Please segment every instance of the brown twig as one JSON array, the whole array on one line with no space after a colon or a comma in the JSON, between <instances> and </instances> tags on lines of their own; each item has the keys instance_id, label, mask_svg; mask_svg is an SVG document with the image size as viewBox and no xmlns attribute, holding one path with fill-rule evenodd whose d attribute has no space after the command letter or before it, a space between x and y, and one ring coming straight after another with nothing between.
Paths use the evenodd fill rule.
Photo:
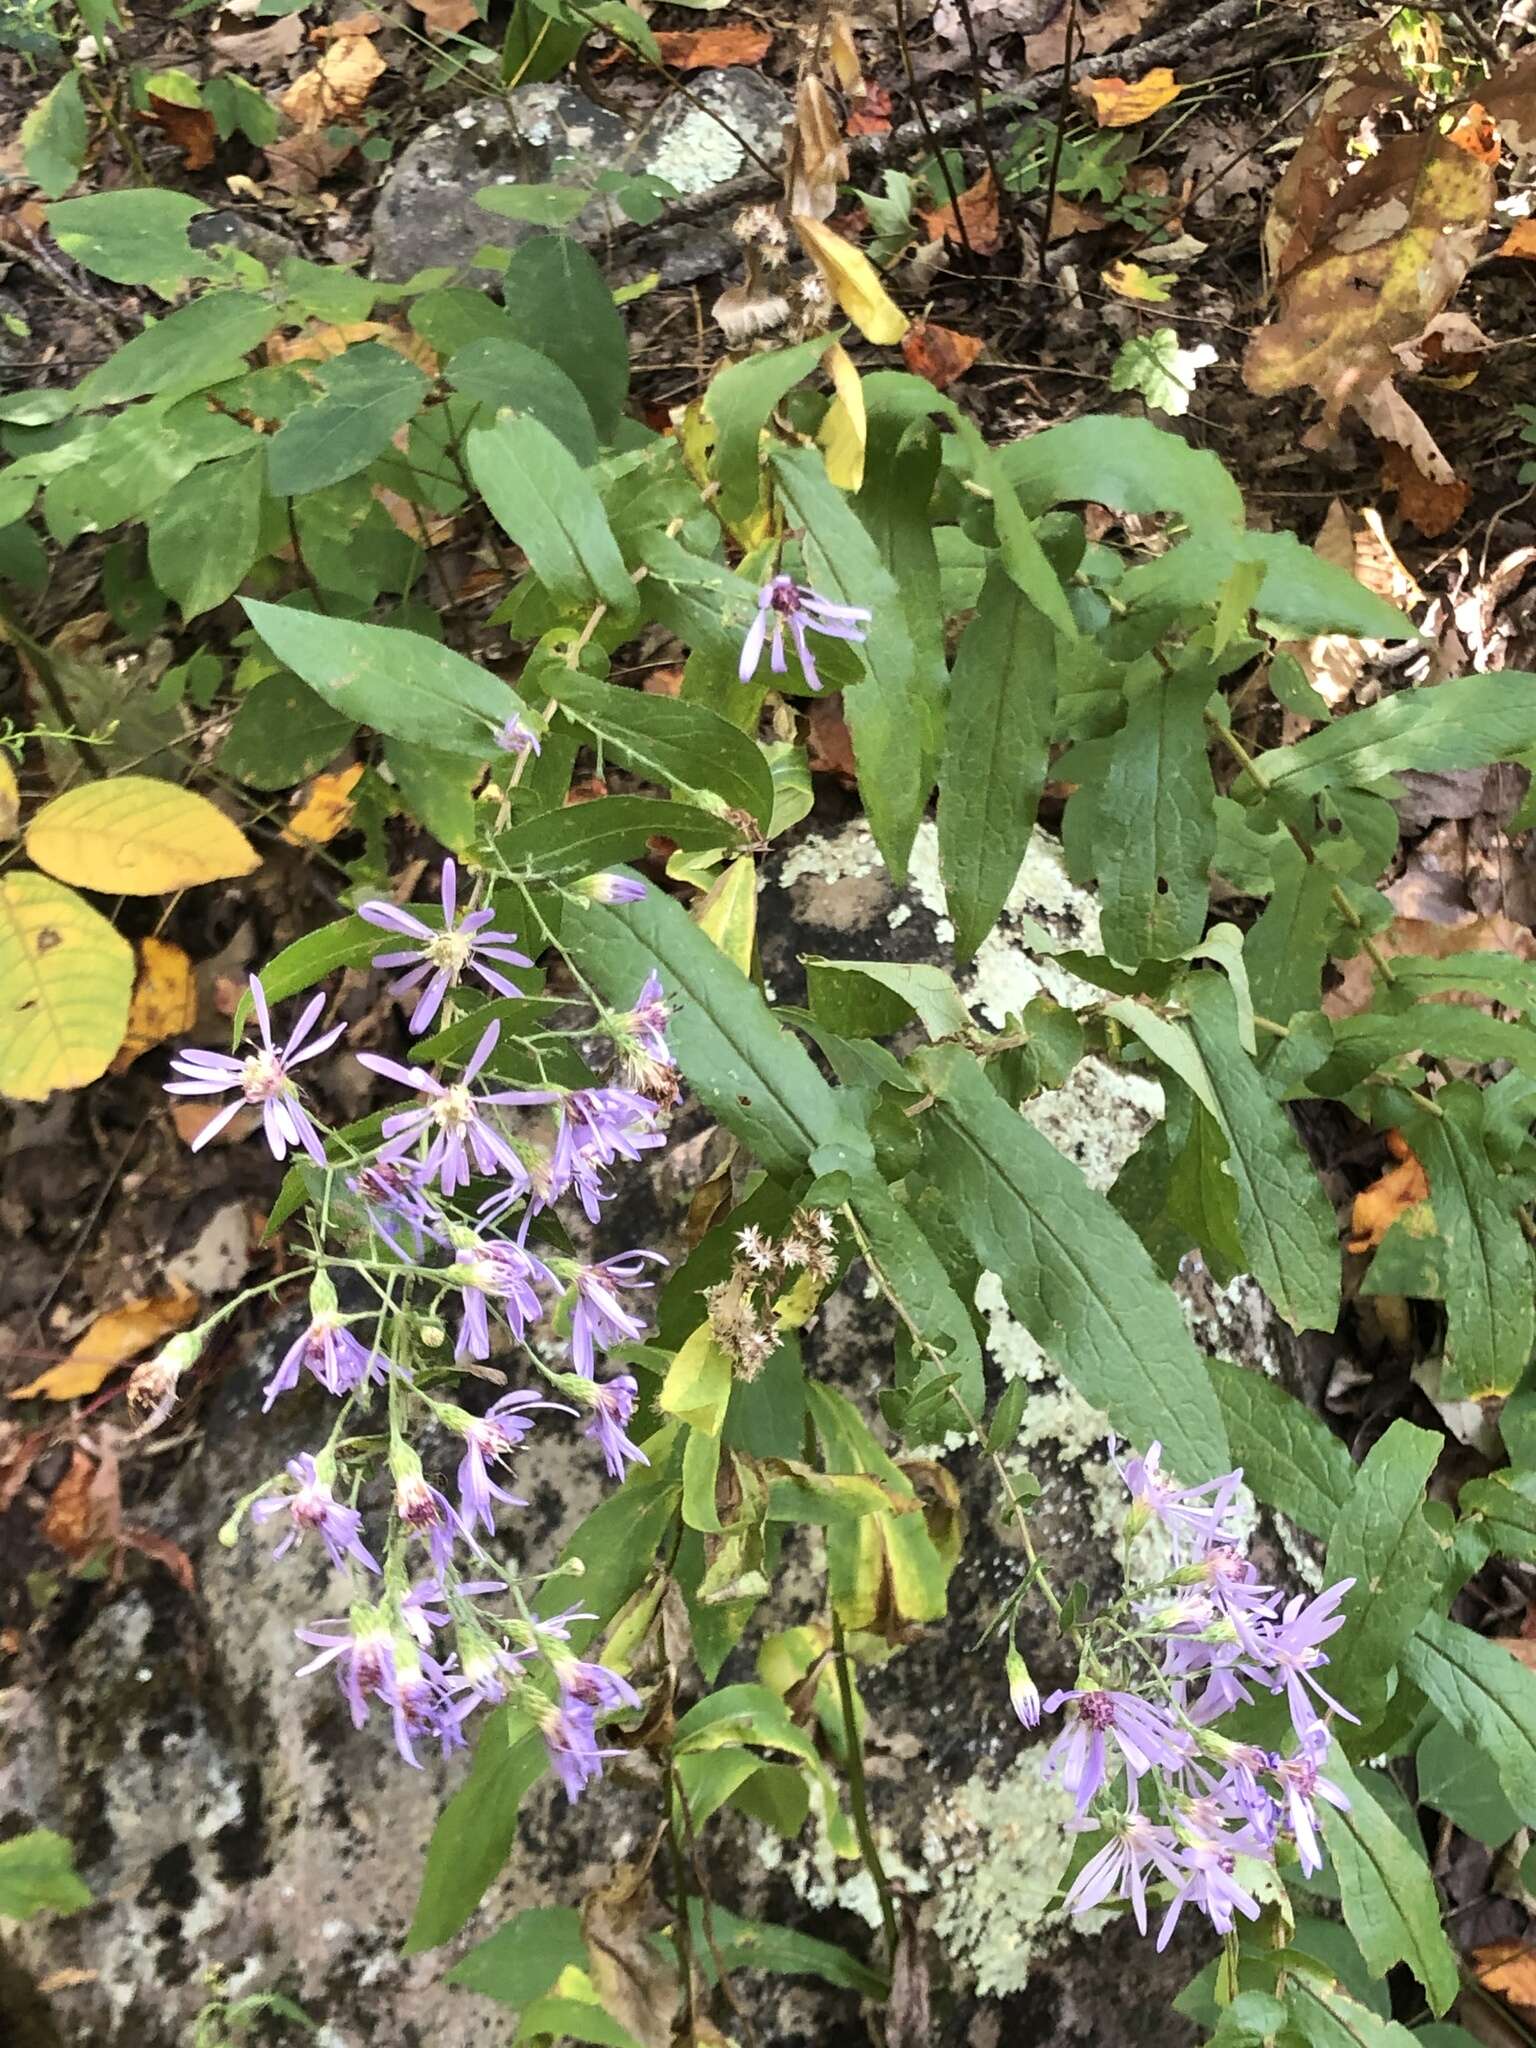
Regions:
<instances>
[{"instance_id":1,"label":"brown twig","mask_svg":"<svg viewBox=\"0 0 1536 2048\"><path fill-rule=\"evenodd\" d=\"M956 0L970 55L976 139L992 178L1004 224L1011 229L1014 218L1012 196L1005 185L988 132L985 96L982 81L983 63L969 0Z\"/></svg>"},{"instance_id":2,"label":"brown twig","mask_svg":"<svg viewBox=\"0 0 1536 2048\"><path fill-rule=\"evenodd\" d=\"M955 185L945 152L933 128L915 72L908 35L906 0L896 0L895 18L901 57L915 116L923 137L935 161L949 199L949 208L973 271L977 266L977 260L960 204L960 194Z\"/></svg>"},{"instance_id":3,"label":"brown twig","mask_svg":"<svg viewBox=\"0 0 1536 2048\"><path fill-rule=\"evenodd\" d=\"M1072 50L1077 28L1077 0L1069 0L1065 33L1064 54L1056 124L1040 231L1038 271L1042 280L1046 275L1051 218L1054 211L1070 103L1072 67Z\"/></svg>"}]
</instances>

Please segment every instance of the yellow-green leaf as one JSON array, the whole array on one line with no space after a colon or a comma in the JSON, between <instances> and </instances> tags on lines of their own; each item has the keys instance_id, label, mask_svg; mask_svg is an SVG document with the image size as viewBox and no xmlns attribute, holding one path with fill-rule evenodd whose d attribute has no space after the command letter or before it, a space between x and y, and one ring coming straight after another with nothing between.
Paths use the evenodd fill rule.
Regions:
<instances>
[{"instance_id":1,"label":"yellow-green leaf","mask_svg":"<svg viewBox=\"0 0 1536 2048\"><path fill-rule=\"evenodd\" d=\"M809 215L795 215L794 222L801 241L822 274L838 305L870 342L888 347L899 342L910 324L906 315L893 303L868 256Z\"/></svg>"},{"instance_id":2,"label":"yellow-green leaf","mask_svg":"<svg viewBox=\"0 0 1536 2048\"><path fill-rule=\"evenodd\" d=\"M750 976L755 939L757 896L755 864L750 856L741 856L732 862L711 889L695 913L696 922L717 947L742 970Z\"/></svg>"},{"instance_id":3,"label":"yellow-green leaf","mask_svg":"<svg viewBox=\"0 0 1536 2048\"><path fill-rule=\"evenodd\" d=\"M11 761L4 753L0 753L0 841L16 837L18 825L20 798L17 778Z\"/></svg>"},{"instance_id":4,"label":"yellow-green leaf","mask_svg":"<svg viewBox=\"0 0 1536 2048\"><path fill-rule=\"evenodd\" d=\"M26 831L26 847L32 859L48 873L75 886L111 893L156 894L253 872L261 858L237 827L207 799L157 778L125 775L68 790L36 815Z\"/></svg>"},{"instance_id":5,"label":"yellow-green leaf","mask_svg":"<svg viewBox=\"0 0 1536 2048\"><path fill-rule=\"evenodd\" d=\"M833 343L823 358L823 365L833 381L836 394L817 435L818 444L823 448L829 480L843 490L857 491L863 483L867 442L867 415L861 380L857 369L840 343Z\"/></svg>"},{"instance_id":6,"label":"yellow-green leaf","mask_svg":"<svg viewBox=\"0 0 1536 2048\"><path fill-rule=\"evenodd\" d=\"M74 892L34 873L15 873L0 880L0 1093L23 1100L40 1101L56 1090L77 1087L97 1078L105 1069L123 1038L135 976L132 947Z\"/></svg>"},{"instance_id":7,"label":"yellow-green leaf","mask_svg":"<svg viewBox=\"0 0 1536 2048\"><path fill-rule=\"evenodd\" d=\"M730 1396L732 1377L730 1361L705 1323L697 1327L672 1360L658 1400L660 1409L708 1435L719 1435Z\"/></svg>"}]
</instances>

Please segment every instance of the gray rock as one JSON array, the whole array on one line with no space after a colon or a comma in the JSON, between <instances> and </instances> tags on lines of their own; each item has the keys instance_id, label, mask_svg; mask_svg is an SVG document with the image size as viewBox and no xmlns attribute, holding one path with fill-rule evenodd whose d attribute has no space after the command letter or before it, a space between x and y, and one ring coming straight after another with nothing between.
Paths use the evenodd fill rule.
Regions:
<instances>
[{"instance_id":1,"label":"gray rock","mask_svg":"<svg viewBox=\"0 0 1536 2048\"><path fill-rule=\"evenodd\" d=\"M448 1964L522 1906L576 1903L647 1842L657 1808L655 1786L624 1764L573 1810L547 1779L525 1803L512 1861L463 1936L446 1950L401 1958L432 1823L464 1771L463 1759L405 1769L378 1722L356 1734L327 1675L295 1682L294 1620L339 1611L325 1563L271 1563L259 1539L222 1549L215 1534L232 1501L318 1436L326 1402L299 1394L260 1414L260 1361L212 1389L195 1447L160 1499L135 1513L187 1547L198 1573L195 1599L160 1572L134 1567L126 1588L78 1587L61 1603L43 1676L0 1697L0 1829L44 1823L69 1836L98 1904L74 1919L29 1922L0 1947L0 2017L22 2022L25 2048L176 2048L205 1995L202 1971L216 1963L233 1989L282 1989L326 2025L329 2048L494 2048L509 2037L506 2011L443 1983ZM1065 1851L1063 1802L1037 1775L1042 1750L1011 1715L996 1646L973 1647L1021 1567L989 1467L968 1451L936 1446L958 1485L969 1529L947 1619L863 1679L872 1816L890 1874L924 1930L935 1969L934 2048L1094 2048L1107 2041L1182 2048L1190 2037L1168 2004L1201 1957L1195 1929L1160 1958L1123 1918L1082 1932L1049 1912ZM766 969L782 1000L797 995L800 955L942 959L948 938L930 825L920 833L909 890L894 892L861 822L825 833L809 826L767 870L759 916ZM1062 1580L1112 1592L1119 1490L1105 1453L1103 1421L1050 1370L989 1279L978 1293L994 1373L1033 1383L1017 1451L1044 1485L1035 1528ZM831 1857L814 1821L793 1843L724 1815L705 1831L702 1866L721 1905L875 1953L878 1919L867 1878ZM1091 942L1096 906L1067 880L1053 842L1038 836L1003 923L968 976L968 993L983 1015L1024 1002L1042 981L1069 999L1069 978L1022 950L1015 918ZM1103 1185L1161 1108L1149 1084L1092 1062L1030 1114ZM551 1429L518 1473L531 1503L500 1540L536 1567L599 1495L591 1446ZM738 1987L765 2048L853 2048L869 2038L854 1997L805 1981L743 1977ZM872 1410L891 1357L892 1323L853 1276L808 1334L811 1368ZM1294 1383L1300 1368L1291 1341L1248 1282L1219 1291L1195 1268L1182 1290L1198 1341ZM702 1140L684 1125L645 1183L629 1189L609 1241L678 1249ZM768 1627L813 1614L815 1538L792 1545ZM1019 1641L1041 1687L1071 1681L1068 1656L1035 1607L1025 1606ZM751 1677L758 1626L722 1678Z\"/></svg>"},{"instance_id":2,"label":"gray rock","mask_svg":"<svg viewBox=\"0 0 1536 2048\"><path fill-rule=\"evenodd\" d=\"M423 268L440 265L468 266L482 246L510 250L537 230L533 224L491 213L475 197L489 188L552 183L585 189L610 168L662 177L682 195L705 193L750 167L745 143L772 161L790 106L778 87L752 70L738 67L707 74L690 88L697 105L673 96L649 122L633 126L567 84L521 86L502 101L470 102L422 133L405 150L381 187L373 219L373 274L386 281L402 281ZM585 241L597 241L628 219L610 195L598 195L565 230ZM731 245L694 229L670 250L675 276L703 259L705 271L718 267ZM496 273L481 269L471 277L490 287Z\"/></svg>"}]
</instances>

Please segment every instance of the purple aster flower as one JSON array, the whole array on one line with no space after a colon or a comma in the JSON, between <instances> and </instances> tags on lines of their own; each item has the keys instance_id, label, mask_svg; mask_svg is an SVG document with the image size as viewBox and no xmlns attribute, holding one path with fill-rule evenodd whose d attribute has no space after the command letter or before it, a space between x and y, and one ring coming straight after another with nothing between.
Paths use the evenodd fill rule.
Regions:
<instances>
[{"instance_id":1,"label":"purple aster flower","mask_svg":"<svg viewBox=\"0 0 1536 2048\"><path fill-rule=\"evenodd\" d=\"M1190 1739L1163 1710L1129 1693L1098 1689L1057 1690L1042 1702L1042 1713L1053 1713L1065 1704L1071 1708L1068 1726L1052 1745L1043 1768L1075 1797L1077 1814L1081 1816L1108 1779L1108 1743L1113 1742L1134 1777L1153 1769L1173 1774L1182 1768L1192 1751Z\"/></svg>"},{"instance_id":2,"label":"purple aster flower","mask_svg":"<svg viewBox=\"0 0 1536 2048\"><path fill-rule=\"evenodd\" d=\"M567 1656L554 1658L554 1668L560 1688L562 1704L567 1708L580 1707L595 1714L623 1709L636 1710L642 1705L639 1696L624 1678L600 1664Z\"/></svg>"},{"instance_id":3,"label":"purple aster flower","mask_svg":"<svg viewBox=\"0 0 1536 2048\"><path fill-rule=\"evenodd\" d=\"M583 1433L586 1438L596 1438L603 1453L606 1469L611 1477L622 1481L627 1460L648 1466L649 1459L624 1433L637 1405L637 1383L632 1375L620 1374L592 1390L594 1419Z\"/></svg>"},{"instance_id":4,"label":"purple aster flower","mask_svg":"<svg viewBox=\"0 0 1536 2048\"><path fill-rule=\"evenodd\" d=\"M1280 1619L1261 1624L1262 1655L1241 1666L1245 1672L1267 1684L1272 1692L1286 1691L1293 1726L1304 1746L1322 1723L1311 1695L1352 1723L1358 1719L1324 1690L1313 1674L1330 1660L1319 1646L1344 1625L1346 1617L1337 1611L1339 1603L1355 1583L1352 1578L1339 1582L1311 1600L1297 1594L1286 1606Z\"/></svg>"},{"instance_id":5,"label":"purple aster flower","mask_svg":"<svg viewBox=\"0 0 1536 2048\"><path fill-rule=\"evenodd\" d=\"M494 743L499 750L509 753L521 759L530 754L537 755L541 754L541 743L538 736L518 714L511 714L495 736Z\"/></svg>"},{"instance_id":6,"label":"purple aster flower","mask_svg":"<svg viewBox=\"0 0 1536 2048\"><path fill-rule=\"evenodd\" d=\"M657 1126L655 1104L635 1091L613 1088L593 1088L571 1092L560 1100L560 1122L549 1166L551 1188L561 1192L574 1188L590 1221L598 1222L605 1189L600 1170L620 1158L636 1163L644 1151L666 1144L665 1134Z\"/></svg>"},{"instance_id":7,"label":"purple aster flower","mask_svg":"<svg viewBox=\"0 0 1536 2048\"><path fill-rule=\"evenodd\" d=\"M1146 1898L1147 1882L1162 1879L1179 1885L1187 1875L1179 1859L1179 1844L1170 1828L1156 1824L1134 1809L1115 1821L1110 1840L1084 1865L1063 1901L1066 1912L1085 1915L1113 1894L1129 1901L1138 1929L1145 1935L1148 1926Z\"/></svg>"},{"instance_id":8,"label":"purple aster flower","mask_svg":"<svg viewBox=\"0 0 1536 2048\"><path fill-rule=\"evenodd\" d=\"M787 673L785 634L787 628L809 687L818 692L822 685L806 635L808 629L830 638L860 643L868 637L861 628L871 620L870 610L835 603L783 573L770 580L758 593L758 612L744 639L739 666L740 681L751 682L759 667L765 643L770 647L770 671L778 676Z\"/></svg>"},{"instance_id":9,"label":"purple aster flower","mask_svg":"<svg viewBox=\"0 0 1536 2048\"><path fill-rule=\"evenodd\" d=\"M264 1413L270 1410L279 1396L297 1386L301 1371L306 1370L329 1392L337 1397L351 1393L367 1382L381 1383L388 1377L384 1363L375 1350L366 1347L346 1329L345 1320L333 1308L315 1311L308 1326L285 1353L274 1376L265 1386Z\"/></svg>"},{"instance_id":10,"label":"purple aster flower","mask_svg":"<svg viewBox=\"0 0 1536 2048\"><path fill-rule=\"evenodd\" d=\"M470 969L498 994L515 998L522 992L490 964L527 967L533 962L515 947L516 933L487 930L495 913L491 907L470 911L456 921L456 865L451 858L444 861L441 881L442 929L434 929L408 910L379 899L360 904L358 914L373 925L411 940L409 949L374 956L373 966L385 970L403 967L410 969L390 986L396 996L422 988L407 1025L412 1034L422 1033L435 1018L449 989Z\"/></svg>"},{"instance_id":11,"label":"purple aster flower","mask_svg":"<svg viewBox=\"0 0 1536 2048\"><path fill-rule=\"evenodd\" d=\"M375 1160L345 1181L348 1189L365 1206L372 1229L401 1260L417 1260L428 1241L440 1241L442 1219L423 1190L421 1169L405 1161Z\"/></svg>"},{"instance_id":12,"label":"purple aster flower","mask_svg":"<svg viewBox=\"0 0 1536 2048\"><path fill-rule=\"evenodd\" d=\"M1221 1815L1206 1802L1197 1800L1180 1813L1176 1829L1183 1877L1161 1926L1156 1944L1159 1951L1167 1947L1185 1905L1191 1904L1206 1915L1217 1933L1230 1933L1238 1913L1251 1920L1258 1919L1260 1909L1253 1896L1234 1878L1238 1854L1263 1856L1265 1845L1247 1830L1227 1831L1221 1825Z\"/></svg>"},{"instance_id":13,"label":"purple aster flower","mask_svg":"<svg viewBox=\"0 0 1536 2048\"><path fill-rule=\"evenodd\" d=\"M1167 1530L1181 1553L1187 1545L1200 1549L1213 1544L1234 1545L1240 1538L1233 1525L1233 1511L1242 1477L1240 1469L1195 1488L1179 1488L1161 1469L1161 1444L1153 1442L1144 1458L1132 1457L1119 1469L1133 1502L1130 1534L1154 1518Z\"/></svg>"},{"instance_id":14,"label":"purple aster flower","mask_svg":"<svg viewBox=\"0 0 1536 2048\"><path fill-rule=\"evenodd\" d=\"M531 1652L524 1650L513 1653L478 1631L471 1632L461 1627L458 1634L459 1666L447 1679L448 1690L456 1697L455 1716L460 1723L481 1704L502 1704L509 1696L508 1678L518 1673Z\"/></svg>"},{"instance_id":15,"label":"purple aster flower","mask_svg":"<svg viewBox=\"0 0 1536 2048\"><path fill-rule=\"evenodd\" d=\"M368 1701L376 1695L391 1700L395 1684L395 1648L393 1632L383 1614L378 1609L356 1607L345 1620L326 1619L294 1631L298 1639L321 1652L294 1675L304 1678L326 1665L336 1663L339 1685L350 1709L354 1726L361 1729L368 1717Z\"/></svg>"},{"instance_id":16,"label":"purple aster flower","mask_svg":"<svg viewBox=\"0 0 1536 2048\"><path fill-rule=\"evenodd\" d=\"M437 1738L444 1755L468 1746L459 1725L463 1717L456 1709L442 1669L433 1660L421 1658L410 1644L397 1646L393 1682L383 1694L391 1709L395 1745L403 1760L413 1768L421 1768L413 1747L414 1740L424 1735Z\"/></svg>"},{"instance_id":17,"label":"purple aster flower","mask_svg":"<svg viewBox=\"0 0 1536 2048\"><path fill-rule=\"evenodd\" d=\"M1349 1811L1349 1800L1338 1785L1321 1774L1318 1758L1326 1752L1327 1733L1318 1728L1297 1755L1288 1758L1276 1756L1271 1763L1288 1829L1295 1841L1302 1873L1309 1875L1322 1867L1323 1855L1317 1832L1317 1801L1321 1799L1341 1811Z\"/></svg>"},{"instance_id":18,"label":"purple aster flower","mask_svg":"<svg viewBox=\"0 0 1536 2048\"><path fill-rule=\"evenodd\" d=\"M517 1508L528 1504L493 1482L488 1466L506 1461L534 1426L533 1413L539 1410L554 1410L571 1415L577 1412L562 1403L547 1401L531 1391L514 1391L501 1396L479 1417L455 1413L452 1420L465 1442L465 1452L457 1473L461 1516L468 1525L480 1520L487 1532L495 1533L493 1499Z\"/></svg>"},{"instance_id":19,"label":"purple aster flower","mask_svg":"<svg viewBox=\"0 0 1536 2048\"><path fill-rule=\"evenodd\" d=\"M671 1100L677 1095L675 1064L665 1032L671 1012L663 996L661 979L654 970L648 974L632 1010L609 1019L624 1085L648 1096Z\"/></svg>"},{"instance_id":20,"label":"purple aster flower","mask_svg":"<svg viewBox=\"0 0 1536 2048\"><path fill-rule=\"evenodd\" d=\"M474 1172L486 1177L500 1172L526 1181L526 1169L504 1134L482 1113L490 1106L547 1104L557 1099L558 1090L499 1090L476 1095L470 1087L496 1045L500 1032L499 1019L488 1026L457 1083L443 1083L420 1066L406 1066L375 1054L358 1054L359 1061L371 1070L429 1097L422 1106L385 1117L382 1128L386 1141L376 1159L392 1163L406 1157L421 1135L430 1134L430 1143L419 1168L424 1181L436 1178L445 1197L468 1184Z\"/></svg>"},{"instance_id":21,"label":"purple aster flower","mask_svg":"<svg viewBox=\"0 0 1536 2048\"><path fill-rule=\"evenodd\" d=\"M280 1559L311 1530L319 1533L334 1569L343 1569L347 1557L355 1558L367 1571L379 1572L379 1564L359 1539L363 1519L355 1509L336 1500L328 1480L319 1475L315 1459L305 1452L288 1461L286 1468L295 1485L296 1491L264 1497L251 1507L252 1521L259 1525L279 1514L288 1514L292 1525L272 1555Z\"/></svg>"},{"instance_id":22,"label":"purple aster flower","mask_svg":"<svg viewBox=\"0 0 1536 2048\"><path fill-rule=\"evenodd\" d=\"M603 1760L622 1754L617 1750L598 1747L592 1710L586 1706L551 1703L542 1718L541 1729L552 1764L563 1785L569 1800L574 1804L588 1783L601 1777Z\"/></svg>"},{"instance_id":23,"label":"purple aster flower","mask_svg":"<svg viewBox=\"0 0 1536 2048\"><path fill-rule=\"evenodd\" d=\"M637 878L613 872L603 872L571 885L573 893L585 897L590 901L612 907L641 900L647 892L645 883Z\"/></svg>"},{"instance_id":24,"label":"purple aster flower","mask_svg":"<svg viewBox=\"0 0 1536 2048\"><path fill-rule=\"evenodd\" d=\"M261 1039L261 1049L242 1058L195 1048L173 1057L171 1068L185 1078L165 1083L165 1091L182 1095L215 1095L238 1089L237 1099L220 1110L191 1142L194 1152L207 1144L234 1118L243 1105L260 1106L266 1138L274 1157L281 1160L290 1149L302 1148L319 1164L325 1164L324 1147L301 1101L290 1069L326 1051L347 1029L343 1022L310 1043L304 1044L327 1004L324 993L317 994L302 1012L285 1045L279 1048L273 1039L267 1002L258 976L250 976L248 987Z\"/></svg>"},{"instance_id":25,"label":"purple aster flower","mask_svg":"<svg viewBox=\"0 0 1536 2048\"><path fill-rule=\"evenodd\" d=\"M433 1572L440 1578L448 1569L456 1539L462 1537L474 1551L479 1548L470 1528L440 1490L430 1485L419 1470L400 1472L396 1482L395 1511L401 1522L425 1541Z\"/></svg>"},{"instance_id":26,"label":"purple aster flower","mask_svg":"<svg viewBox=\"0 0 1536 2048\"><path fill-rule=\"evenodd\" d=\"M484 1361L491 1354L487 1300L498 1301L515 1339L521 1341L529 1324L540 1319L544 1308L535 1290L535 1282L553 1284L553 1277L542 1263L521 1244L510 1240L477 1241L471 1246L460 1246L455 1255L455 1276L460 1287L461 1317L454 1357L470 1356Z\"/></svg>"},{"instance_id":27,"label":"purple aster flower","mask_svg":"<svg viewBox=\"0 0 1536 2048\"><path fill-rule=\"evenodd\" d=\"M647 1323L625 1309L617 1294L618 1288L649 1290L653 1283L643 1278L645 1262L666 1266L667 1260L657 1253L639 1250L578 1268L574 1276L575 1296L571 1316L571 1351L574 1368L587 1379L595 1377L595 1351L624 1342L642 1341Z\"/></svg>"}]
</instances>

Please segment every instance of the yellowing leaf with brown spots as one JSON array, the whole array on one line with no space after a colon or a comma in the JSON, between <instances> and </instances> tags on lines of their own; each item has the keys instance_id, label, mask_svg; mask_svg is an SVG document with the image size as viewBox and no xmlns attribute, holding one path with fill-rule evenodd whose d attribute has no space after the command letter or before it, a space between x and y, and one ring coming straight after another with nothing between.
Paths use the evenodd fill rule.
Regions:
<instances>
[{"instance_id":1,"label":"yellowing leaf with brown spots","mask_svg":"<svg viewBox=\"0 0 1536 2048\"><path fill-rule=\"evenodd\" d=\"M1079 89L1081 95L1091 102L1097 124L1102 128L1122 128L1136 125L1160 111L1178 97L1181 89L1172 71L1165 66L1149 70L1139 81L1129 82L1116 76L1085 81Z\"/></svg>"},{"instance_id":2,"label":"yellowing leaf with brown spots","mask_svg":"<svg viewBox=\"0 0 1536 2048\"><path fill-rule=\"evenodd\" d=\"M75 892L32 872L18 872L0 878L0 1094L27 1101L40 1101L56 1090L79 1087L102 1074L123 1039L134 975L133 949Z\"/></svg>"},{"instance_id":3,"label":"yellowing leaf with brown spots","mask_svg":"<svg viewBox=\"0 0 1536 2048\"><path fill-rule=\"evenodd\" d=\"M12 1390L11 1399L39 1398L66 1401L94 1393L114 1370L191 1324L199 1309L198 1295L178 1285L170 1295L133 1299L99 1316L62 1361L22 1387Z\"/></svg>"},{"instance_id":4,"label":"yellowing leaf with brown spots","mask_svg":"<svg viewBox=\"0 0 1536 2048\"><path fill-rule=\"evenodd\" d=\"M795 215L794 222L803 246L816 264L841 309L869 342L890 347L900 341L910 322L888 295L872 263L861 251L809 215Z\"/></svg>"},{"instance_id":5,"label":"yellowing leaf with brown spots","mask_svg":"<svg viewBox=\"0 0 1536 2048\"><path fill-rule=\"evenodd\" d=\"M197 1020L198 998L192 962L181 946L148 936L139 944L139 973L133 992L123 1045L112 1062L112 1072L121 1072L148 1050L170 1038L192 1030Z\"/></svg>"},{"instance_id":6,"label":"yellowing leaf with brown spots","mask_svg":"<svg viewBox=\"0 0 1536 2048\"><path fill-rule=\"evenodd\" d=\"M26 832L26 851L39 867L64 882L105 893L156 894L252 873L260 864L260 856L236 826L206 798L153 777L124 775L76 787L55 799L33 818Z\"/></svg>"},{"instance_id":7,"label":"yellowing leaf with brown spots","mask_svg":"<svg viewBox=\"0 0 1536 2048\"><path fill-rule=\"evenodd\" d=\"M333 839L350 823L355 807L351 793L364 773L363 763L354 763L338 771L321 773L312 779L304 802L294 813L281 836L290 844L324 844Z\"/></svg>"},{"instance_id":8,"label":"yellowing leaf with brown spots","mask_svg":"<svg viewBox=\"0 0 1536 2048\"><path fill-rule=\"evenodd\" d=\"M273 334L265 344L266 361L278 364L332 359L353 344L373 339L405 356L431 377L438 373L438 353L417 334L384 322L369 320L337 324L311 319L295 335Z\"/></svg>"}]
</instances>

